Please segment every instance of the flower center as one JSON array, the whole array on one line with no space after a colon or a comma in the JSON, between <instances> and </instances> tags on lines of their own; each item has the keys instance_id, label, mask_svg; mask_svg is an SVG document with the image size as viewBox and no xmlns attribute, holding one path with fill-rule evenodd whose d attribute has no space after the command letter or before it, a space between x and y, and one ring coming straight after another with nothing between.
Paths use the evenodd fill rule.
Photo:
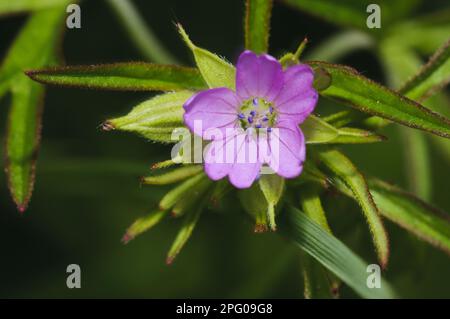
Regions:
<instances>
[{"instance_id":1,"label":"flower center","mask_svg":"<svg viewBox=\"0 0 450 319\"><path fill-rule=\"evenodd\" d=\"M248 100L243 103L238 114L238 118L242 128L245 130L249 128L266 129L269 133L276 122L277 115L273 106L272 103L260 98L254 98Z\"/></svg>"}]
</instances>

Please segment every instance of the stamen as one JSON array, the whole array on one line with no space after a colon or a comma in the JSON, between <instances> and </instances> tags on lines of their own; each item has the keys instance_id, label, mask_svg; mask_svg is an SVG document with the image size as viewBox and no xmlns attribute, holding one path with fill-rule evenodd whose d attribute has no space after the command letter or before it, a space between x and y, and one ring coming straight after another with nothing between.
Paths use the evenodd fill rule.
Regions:
<instances>
[{"instance_id":1,"label":"stamen","mask_svg":"<svg viewBox=\"0 0 450 319\"><path fill-rule=\"evenodd\" d=\"M253 109L250 113L250 114L253 118L256 114L256 113Z\"/></svg>"},{"instance_id":2,"label":"stamen","mask_svg":"<svg viewBox=\"0 0 450 319\"><path fill-rule=\"evenodd\" d=\"M271 126L270 128L269 126L267 129L267 132L271 132L272 130Z\"/></svg>"},{"instance_id":3,"label":"stamen","mask_svg":"<svg viewBox=\"0 0 450 319\"><path fill-rule=\"evenodd\" d=\"M263 126L260 124L258 124L254 126L258 129L259 129Z\"/></svg>"},{"instance_id":4,"label":"stamen","mask_svg":"<svg viewBox=\"0 0 450 319\"><path fill-rule=\"evenodd\" d=\"M270 106L269 109L270 114L272 114L274 110L272 106Z\"/></svg>"},{"instance_id":5,"label":"stamen","mask_svg":"<svg viewBox=\"0 0 450 319\"><path fill-rule=\"evenodd\" d=\"M258 100L259 99L255 98L253 100L253 105L256 106L258 105Z\"/></svg>"},{"instance_id":6,"label":"stamen","mask_svg":"<svg viewBox=\"0 0 450 319\"><path fill-rule=\"evenodd\" d=\"M245 117L246 116L242 113L239 113L238 116L239 119L244 119Z\"/></svg>"},{"instance_id":7,"label":"stamen","mask_svg":"<svg viewBox=\"0 0 450 319\"><path fill-rule=\"evenodd\" d=\"M253 117L249 116L247 120L248 120L248 123L252 124L253 122Z\"/></svg>"},{"instance_id":8,"label":"stamen","mask_svg":"<svg viewBox=\"0 0 450 319\"><path fill-rule=\"evenodd\" d=\"M267 116L264 116L262 120L262 121L267 122L269 120Z\"/></svg>"}]
</instances>

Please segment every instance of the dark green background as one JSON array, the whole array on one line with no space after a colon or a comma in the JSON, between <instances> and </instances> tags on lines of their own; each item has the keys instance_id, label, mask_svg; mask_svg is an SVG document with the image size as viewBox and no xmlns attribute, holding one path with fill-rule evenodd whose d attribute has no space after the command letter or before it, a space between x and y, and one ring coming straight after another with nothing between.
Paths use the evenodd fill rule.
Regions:
<instances>
[{"instance_id":1,"label":"dark green background","mask_svg":"<svg viewBox=\"0 0 450 319\"><path fill-rule=\"evenodd\" d=\"M138 177L147 173L152 163L168 157L170 148L150 143L134 135L100 131L99 126L103 120L126 113L135 105L152 95L141 93L105 92L50 88L47 95L43 120L42 146L38 163L36 187L29 210L22 216L15 210L7 190L5 174L1 172L0 195L0 297L14 298L19 297L147 297L302 297L302 286L297 251L288 241L275 234L254 235L252 223L236 206L217 212L206 211L186 247L171 266L165 266L165 256L179 226L179 221L169 219L124 247L119 240L131 222L152 209L165 189L156 187L139 188ZM177 0L153 1L135 0L145 19L171 52L186 65L192 65L192 59L175 31L174 21L180 21L196 43L234 61L243 48L242 19L244 10L243 1L195 1ZM388 222L391 241L391 262L386 276L404 297L450 297L450 260L448 256ZM64 53L67 64L89 64L142 59L103 1L89 0L82 3L82 30L66 30ZM336 27L276 3L273 10L271 45L271 53L277 55L294 48L304 36L308 36L312 48L340 29ZM405 186L404 165L397 128L393 126L384 131L390 141L380 144L345 147L355 163L368 174ZM326 207L332 228L340 238L371 263L375 261L366 225L356 205L329 193ZM449 163L432 147L433 204L450 212L449 181ZM359 51L342 61L356 68L369 77L384 83L381 67L371 52ZM0 19L0 50L2 57L25 19L19 16ZM82 271L82 289L66 289L66 266L71 263L80 264ZM2 100L0 112L3 138L9 100ZM445 1L433 1L418 10L423 11L441 8ZM317 112L327 114L329 105L322 102ZM349 289L340 290L343 297L355 297Z\"/></svg>"}]
</instances>

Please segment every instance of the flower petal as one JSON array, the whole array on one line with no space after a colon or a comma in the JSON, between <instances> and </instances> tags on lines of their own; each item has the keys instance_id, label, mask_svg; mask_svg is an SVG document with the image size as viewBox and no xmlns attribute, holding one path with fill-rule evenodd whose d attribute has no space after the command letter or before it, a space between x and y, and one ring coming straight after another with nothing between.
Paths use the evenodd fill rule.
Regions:
<instances>
[{"instance_id":1,"label":"flower petal","mask_svg":"<svg viewBox=\"0 0 450 319\"><path fill-rule=\"evenodd\" d=\"M235 161L235 136L232 136L222 140L215 140L208 144L205 150L204 155L204 166L205 172L210 179L215 180L219 180L227 176L232 168Z\"/></svg>"},{"instance_id":2,"label":"flower petal","mask_svg":"<svg viewBox=\"0 0 450 319\"><path fill-rule=\"evenodd\" d=\"M269 145L271 152L271 156L269 166L279 175L286 178L293 178L298 176L302 172L306 148L303 133L295 123L291 121L283 121L278 124L277 127L273 129L269 136Z\"/></svg>"},{"instance_id":3,"label":"flower petal","mask_svg":"<svg viewBox=\"0 0 450 319\"><path fill-rule=\"evenodd\" d=\"M240 56L237 63L236 86L237 95L243 100L245 100L257 97L262 98L269 102L273 101L280 91L283 85L283 77L284 77L281 64L274 58L266 54L263 54L259 56L250 51L244 51Z\"/></svg>"},{"instance_id":4,"label":"flower petal","mask_svg":"<svg viewBox=\"0 0 450 319\"><path fill-rule=\"evenodd\" d=\"M231 184L240 189L250 187L253 183L258 177L262 166L258 158L258 147L256 141L252 136L246 134L237 136L236 140L236 144L240 145L237 151L237 156L234 164L228 175ZM239 138L243 138L243 142L239 142Z\"/></svg>"},{"instance_id":5,"label":"flower petal","mask_svg":"<svg viewBox=\"0 0 450 319\"><path fill-rule=\"evenodd\" d=\"M239 101L235 93L231 90L227 88L215 88L199 92L191 97L183 106L185 110L184 119L185 124L191 131L205 139L216 139L205 135L208 130L217 129L221 130L224 135L225 128L234 128L237 120L237 109L239 105Z\"/></svg>"},{"instance_id":6,"label":"flower petal","mask_svg":"<svg viewBox=\"0 0 450 319\"><path fill-rule=\"evenodd\" d=\"M314 109L317 103L318 97L318 93L313 87L314 74L312 69L306 65L301 64L290 67L286 70L284 76L284 85L280 93L275 100L275 106L279 114L279 120L289 119L298 124L302 123L306 118Z\"/></svg>"}]
</instances>

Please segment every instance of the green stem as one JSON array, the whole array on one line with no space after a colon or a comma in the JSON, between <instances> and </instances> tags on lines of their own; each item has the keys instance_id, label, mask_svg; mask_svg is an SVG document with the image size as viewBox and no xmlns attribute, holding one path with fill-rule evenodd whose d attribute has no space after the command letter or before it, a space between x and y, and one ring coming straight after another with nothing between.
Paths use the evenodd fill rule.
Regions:
<instances>
[{"instance_id":1,"label":"green stem","mask_svg":"<svg viewBox=\"0 0 450 319\"><path fill-rule=\"evenodd\" d=\"M143 56L153 62L164 64L177 64L176 60L163 46L149 27L148 27L136 8L130 0L107 0L107 2L111 7L125 29Z\"/></svg>"}]
</instances>

